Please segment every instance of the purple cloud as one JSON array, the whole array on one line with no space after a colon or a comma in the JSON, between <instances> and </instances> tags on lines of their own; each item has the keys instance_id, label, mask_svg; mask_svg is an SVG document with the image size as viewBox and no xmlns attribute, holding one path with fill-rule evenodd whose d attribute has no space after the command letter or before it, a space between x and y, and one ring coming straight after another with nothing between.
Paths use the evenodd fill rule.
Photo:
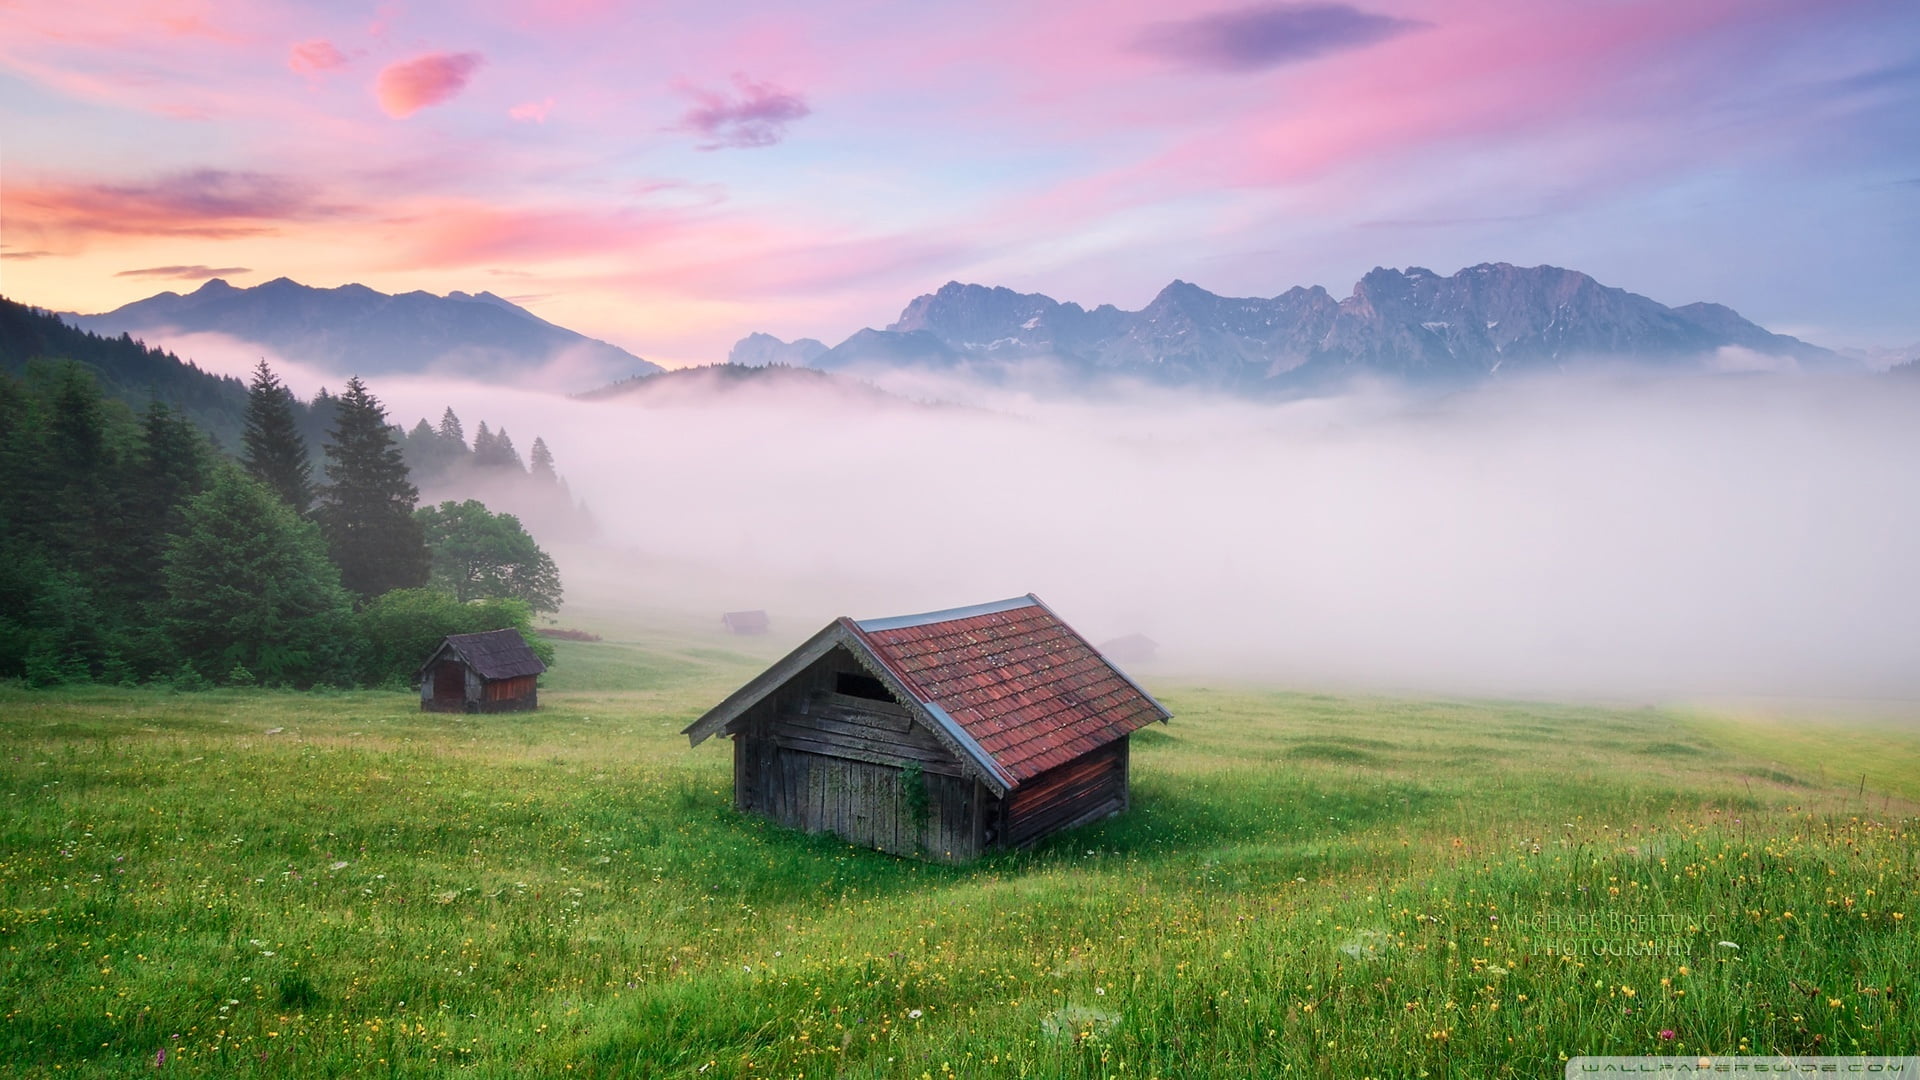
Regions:
<instances>
[{"instance_id":1,"label":"purple cloud","mask_svg":"<svg viewBox=\"0 0 1920 1080\"><path fill-rule=\"evenodd\" d=\"M1269 3L1147 25L1134 39L1134 48L1192 68L1231 72L1250 72L1306 61L1320 56L1374 44L1430 24L1367 12L1342 3Z\"/></svg>"},{"instance_id":2,"label":"purple cloud","mask_svg":"<svg viewBox=\"0 0 1920 1080\"><path fill-rule=\"evenodd\" d=\"M128 270L116 273L115 277L154 277L187 280L202 280L250 273L251 269L247 267L223 267L215 268L202 265L175 265Z\"/></svg>"},{"instance_id":3,"label":"purple cloud","mask_svg":"<svg viewBox=\"0 0 1920 1080\"><path fill-rule=\"evenodd\" d=\"M810 114L811 109L803 97L768 83L757 82L736 74L733 80L738 95L687 86L682 88L698 102L682 116L680 129L706 136L709 141L700 145L698 149L749 148L770 146L784 139L788 125Z\"/></svg>"},{"instance_id":4,"label":"purple cloud","mask_svg":"<svg viewBox=\"0 0 1920 1080\"><path fill-rule=\"evenodd\" d=\"M124 206L136 206L155 216L173 214L188 220L225 219L288 219L315 215L311 187L302 181L266 173L212 169L197 169L167 175L145 184L97 185L90 190L103 203L117 200Z\"/></svg>"},{"instance_id":5,"label":"purple cloud","mask_svg":"<svg viewBox=\"0 0 1920 1080\"><path fill-rule=\"evenodd\" d=\"M312 185L302 179L258 172L200 169L168 174L146 182L111 184L60 184L15 189L12 193L13 212L31 224L70 236L107 235L189 236L224 238L269 233L280 222L338 217L344 208L317 201Z\"/></svg>"}]
</instances>

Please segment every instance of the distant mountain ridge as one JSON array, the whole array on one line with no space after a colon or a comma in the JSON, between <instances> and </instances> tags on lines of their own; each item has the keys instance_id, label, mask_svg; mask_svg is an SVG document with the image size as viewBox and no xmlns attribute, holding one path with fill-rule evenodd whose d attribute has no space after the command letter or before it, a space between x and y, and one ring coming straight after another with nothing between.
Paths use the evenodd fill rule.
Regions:
<instances>
[{"instance_id":1,"label":"distant mountain ridge","mask_svg":"<svg viewBox=\"0 0 1920 1080\"><path fill-rule=\"evenodd\" d=\"M776 398L794 401L809 397L815 400L831 398L844 403L888 407L924 407L919 403L903 398L855 378L808 367L777 363L743 364L730 361L722 364L704 365L630 377L594 389L570 395L574 400L649 405L712 401L744 394L759 395L761 400Z\"/></svg>"},{"instance_id":2,"label":"distant mountain ridge","mask_svg":"<svg viewBox=\"0 0 1920 1080\"><path fill-rule=\"evenodd\" d=\"M1117 375L1164 383L1241 391L1301 387L1369 374L1423 383L1469 384L1497 375L1561 369L1595 361L1625 361L1677 367L1700 361L1725 348L1748 350L1811 370L1838 370L1856 366L1838 354L1758 326L1721 304L1698 303L1672 308L1565 268L1488 263L1443 277L1423 267L1377 268L1361 278L1347 298L1338 301L1322 286L1296 287L1269 298L1229 298L1176 279L1139 312L1102 305L1091 310L1035 293L954 282L912 300L885 330L862 329L810 361L819 368L902 367L1010 370L1044 357L1082 376ZM785 344L762 333L752 338L756 351L773 352Z\"/></svg>"},{"instance_id":3,"label":"distant mountain ridge","mask_svg":"<svg viewBox=\"0 0 1920 1080\"><path fill-rule=\"evenodd\" d=\"M214 332L266 346L290 360L365 375L438 369L478 375L527 371L561 356L601 371L642 374L662 369L622 349L556 325L490 292L472 294L456 291L444 297L421 291L389 295L356 283L328 289L306 286L283 277L247 289L215 277L190 294L164 292L102 314L63 316L71 325L106 335Z\"/></svg>"},{"instance_id":4,"label":"distant mountain ridge","mask_svg":"<svg viewBox=\"0 0 1920 1080\"><path fill-rule=\"evenodd\" d=\"M799 366L809 365L829 348L817 339L803 337L788 343L764 333L753 333L737 342L729 352L727 364L741 366L761 366L776 365Z\"/></svg>"}]
</instances>

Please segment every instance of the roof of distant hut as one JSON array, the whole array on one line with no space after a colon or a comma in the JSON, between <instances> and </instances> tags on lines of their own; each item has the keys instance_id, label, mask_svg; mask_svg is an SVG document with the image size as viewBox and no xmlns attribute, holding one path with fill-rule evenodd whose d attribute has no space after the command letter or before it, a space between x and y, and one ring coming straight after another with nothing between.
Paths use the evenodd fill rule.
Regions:
<instances>
[{"instance_id":1,"label":"roof of distant hut","mask_svg":"<svg viewBox=\"0 0 1920 1080\"><path fill-rule=\"evenodd\" d=\"M1100 643L1098 647L1103 654L1118 660L1136 659L1150 657L1159 649L1159 643L1144 634L1132 633Z\"/></svg>"},{"instance_id":2,"label":"roof of distant hut","mask_svg":"<svg viewBox=\"0 0 1920 1080\"><path fill-rule=\"evenodd\" d=\"M479 633L448 635L421 666L418 672L423 674L444 652L450 650L464 663L483 679L494 680L542 674L547 668L516 629L507 628Z\"/></svg>"},{"instance_id":3,"label":"roof of distant hut","mask_svg":"<svg viewBox=\"0 0 1920 1080\"><path fill-rule=\"evenodd\" d=\"M733 632L762 632L769 628L770 620L766 611L762 610L726 612L722 617L723 623Z\"/></svg>"},{"instance_id":4,"label":"roof of distant hut","mask_svg":"<svg viewBox=\"0 0 1920 1080\"><path fill-rule=\"evenodd\" d=\"M1033 594L1007 600L916 615L858 621L842 617L689 726L684 732L695 745L716 733L834 647L845 647L988 785L1003 795L1027 780L1172 715L1145 690L1109 662Z\"/></svg>"}]
</instances>

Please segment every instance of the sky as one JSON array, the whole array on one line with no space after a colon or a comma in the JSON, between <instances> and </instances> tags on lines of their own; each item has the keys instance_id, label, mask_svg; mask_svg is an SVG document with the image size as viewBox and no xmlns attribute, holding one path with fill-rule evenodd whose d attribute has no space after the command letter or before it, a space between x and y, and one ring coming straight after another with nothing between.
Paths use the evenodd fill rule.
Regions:
<instances>
[{"instance_id":1,"label":"sky","mask_svg":"<svg viewBox=\"0 0 1920 1080\"><path fill-rule=\"evenodd\" d=\"M217 3L194 0L0 0L0 294L48 308L92 312L217 276L247 286L285 275L310 285L498 292L546 318L669 366L714 361L748 331L838 341L951 278L1136 309L1176 277L1227 295L1269 295L1316 282L1340 296L1370 267L1422 265L1446 273L1484 260L1568 266L1670 304L1713 299L1769 327L1832 347L1920 344L1920 7L1909 0L1365 0L1361 3L1166 4L1131 0L627 4L588 0Z\"/></svg>"}]
</instances>

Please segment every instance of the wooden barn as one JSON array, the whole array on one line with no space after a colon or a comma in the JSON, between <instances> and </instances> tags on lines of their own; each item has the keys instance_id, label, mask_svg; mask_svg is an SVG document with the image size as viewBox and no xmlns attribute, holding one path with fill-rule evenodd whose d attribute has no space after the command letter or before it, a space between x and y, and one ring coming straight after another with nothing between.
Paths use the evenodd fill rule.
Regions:
<instances>
[{"instance_id":1,"label":"wooden barn","mask_svg":"<svg viewBox=\"0 0 1920 1080\"><path fill-rule=\"evenodd\" d=\"M728 633L739 635L758 635L767 633L770 628L770 620L768 614L763 610L724 612L722 618L723 626Z\"/></svg>"},{"instance_id":2,"label":"wooden barn","mask_svg":"<svg viewBox=\"0 0 1920 1080\"><path fill-rule=\"evenodd\" d=\"M810 832L832 832L860 845L945 861L965 861L993 848L1025 846L1053 833L1123 811L1129 806L1129 734L1171 716L1162 706L1031 594L1009 600L917 615L859 621L841 617L685 729L693 746L716 734L734 737L735 807Z\"/></svg>"},{"instance_id":3,"label":"wooden barn","mask_svg":"<svg viewBox=\"0 0 1920 1080\"><path fill-rule=\"evenodd\" d=\"M480 633L446 636L418 671L422 711L506 712L537 708L537 677L547 669L517 630L509 628Z\"/></svg>"},{"instance_id":4,"label":"wooden barn","mask_svg":"<svg viewBox=\"0 0 1920 1080\"><path fill-rule=\"evenodd\" d=\"M1134 633L1100 643L1098 648L1102 654L1116 663L1143 666L1153 663L1158 656L1159 644L1153 639L1143 634Z\"/></svg>"}]
</instances>

